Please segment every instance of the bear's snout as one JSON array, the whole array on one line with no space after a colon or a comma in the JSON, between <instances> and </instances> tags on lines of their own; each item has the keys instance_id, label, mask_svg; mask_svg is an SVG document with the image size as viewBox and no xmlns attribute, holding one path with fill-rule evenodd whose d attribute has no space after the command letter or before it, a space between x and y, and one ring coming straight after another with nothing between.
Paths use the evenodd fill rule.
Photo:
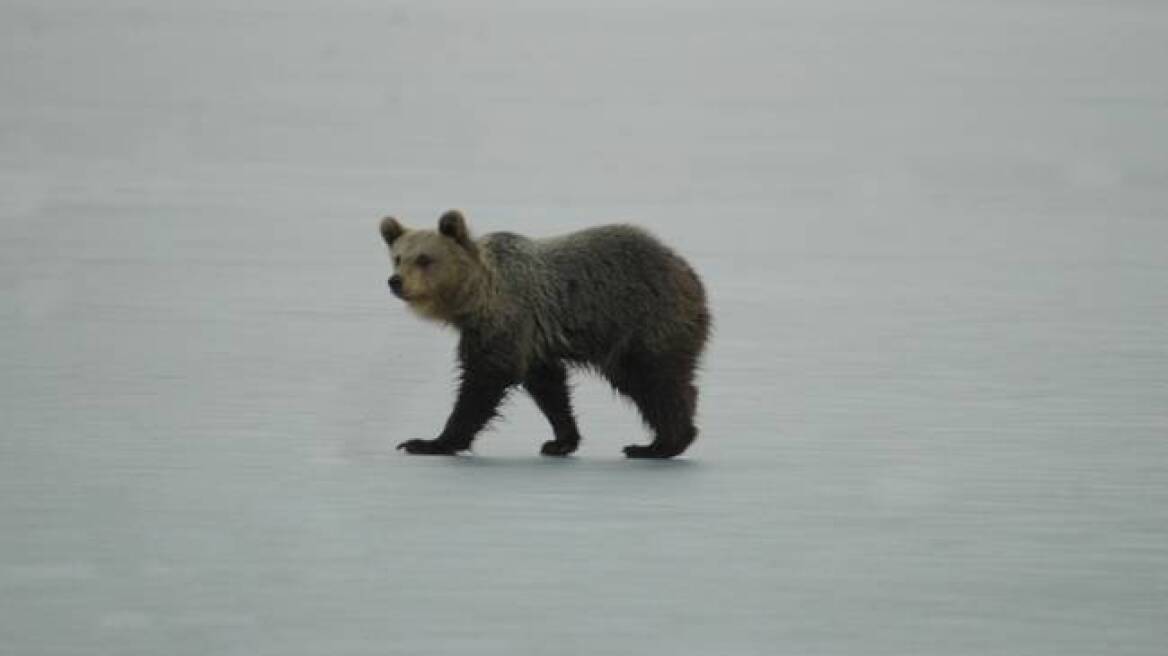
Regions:
<instances>
[{"instance_id":1,"label":"bear's snout","mask_svg":"<svg viewBox=\"0 0 1168 656\"><path fill-rule=\"evenodd\" d=\"M402 297L402 279L400 275L394 274L388 280L388 285L393 293L400 298Z\"/></svg>"}]
</instances>

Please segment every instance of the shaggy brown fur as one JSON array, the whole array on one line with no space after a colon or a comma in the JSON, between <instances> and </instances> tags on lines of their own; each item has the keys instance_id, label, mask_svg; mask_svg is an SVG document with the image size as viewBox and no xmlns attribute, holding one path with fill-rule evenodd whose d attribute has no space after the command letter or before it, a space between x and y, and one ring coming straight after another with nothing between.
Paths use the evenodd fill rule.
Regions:
<instances>
[{"instance_id":1,"label":"shaggy brown fur","mask_svg":"<svg viewBox=\"0 0 1168 656\"><path fill-rule=\"evenodd\" d=\"M710 316L700 278L685 261L645 231L629 225L602 226L539 241L504 231L473 240L461 213L450 210L439 219L438 230L409 230L392 217L382 220L380 230L395 264L389 287L420 316L451 325L461 333L458 355L463 372L457 400L443 431L435 440L409 439L398 447L412 454L452 454L468 449L476 434L494 417L499 403L516 385L525 388L551 423L555 437L541 447L544 455L563 456L576 451L580 437L571 408L566 366L583 366L597 371L634 402L655 437L649 445L629 445L623 450L628 457L667 458L681 454L697 436L694 418L698 396L693 377L710 330Z\"/></svg>"}]
</instances>

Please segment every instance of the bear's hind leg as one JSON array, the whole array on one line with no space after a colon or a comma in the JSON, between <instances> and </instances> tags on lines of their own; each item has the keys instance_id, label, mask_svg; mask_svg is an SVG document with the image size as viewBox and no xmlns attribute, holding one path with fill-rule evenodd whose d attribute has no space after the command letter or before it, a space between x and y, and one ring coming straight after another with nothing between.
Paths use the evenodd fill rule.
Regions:
<instances>
[{"instance_id":1,"label":"bear's hind leg","mask_svg":"<svg viewBox=\"0 0 1168 656\"><path fill-rule=\"evenodd\" d=\"M628 458L671 458L684 452L697 436L697 430L693 422L696 407L697 389L692 383L694 366L692 358L682 357L626 358L617 369L609 373L609 378L615 388L633 400L646 424L654 431L654 439L649 445L629 445L623 449Z\"/></svg>"},{"instance_id":2,"label":"bear's hind leg","mask_svg":"<svg viewBox=\"0 0 1168 656\"><path fill-rule=\"evenodd\" d=\"M541 449L541 454L549 456L565 456L574 452L578 447L580 436L572 411L566 371L561 363L541 363L531 368L523 383L524 387L547 418L552 426L555 439L544 443Z\"/></svg>"}]
</instances>

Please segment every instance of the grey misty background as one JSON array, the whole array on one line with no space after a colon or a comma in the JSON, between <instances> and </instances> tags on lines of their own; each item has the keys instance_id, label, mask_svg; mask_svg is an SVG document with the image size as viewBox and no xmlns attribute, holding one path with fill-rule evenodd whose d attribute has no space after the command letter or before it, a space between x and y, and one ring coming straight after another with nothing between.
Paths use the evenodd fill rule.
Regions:
<instances>
[{"instance_id":1,"label":"grey misty background","mask_svg":"<svg viewBox=\"0 0 1168 656\"><path fill-rule=\"evenodd\" d=\"M736 4L279 2L113 2L3 2L0 11L0 652L7 654L1161 654L1168 641L1168 294L1168 84L1168 6L1154 2L847 0ZM547 462L534 455L550 429L520 393L471 458L426 460L393 453L398 440L434 436L451 404L454 334L417 321L384 291L389 264L374 227L385 212L424 226L450 206L465 210L473 228L547 235L606 221L637 221L677 247L704 273L718 325L702 379L700 439L680 462L626 463L618 448L645 435L633 411L593 378L576 377L584 443L577 459Z\"/></svg>"}]
</instances>

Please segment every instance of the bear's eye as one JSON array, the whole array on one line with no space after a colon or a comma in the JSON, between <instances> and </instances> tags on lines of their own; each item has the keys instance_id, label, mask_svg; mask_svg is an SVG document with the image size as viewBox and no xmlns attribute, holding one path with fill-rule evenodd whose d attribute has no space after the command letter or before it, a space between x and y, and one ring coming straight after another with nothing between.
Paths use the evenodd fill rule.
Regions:
<instances>
[{"instance_id":1,"label":"bear's eye","mask_svg":"<svg viewBox=\"0 0 1168 656\"><path fill-rule=\"evenodd\" d=\"M418 266L422 268L428 267L433 261L431 257L425 254L422 254L417 257L415 261Z\"/></svg>"},{"instance_id":2,"label":"bear's eye","mask_svg":"<svg viewBox=\"0 0 1168 656\"><path fill-rule=\"evenodd\" d=\"M399 266L401 261L401 257L397 255L396 254L393 258L393 263L395 266Z\"/></svg>"}]
</instances>

